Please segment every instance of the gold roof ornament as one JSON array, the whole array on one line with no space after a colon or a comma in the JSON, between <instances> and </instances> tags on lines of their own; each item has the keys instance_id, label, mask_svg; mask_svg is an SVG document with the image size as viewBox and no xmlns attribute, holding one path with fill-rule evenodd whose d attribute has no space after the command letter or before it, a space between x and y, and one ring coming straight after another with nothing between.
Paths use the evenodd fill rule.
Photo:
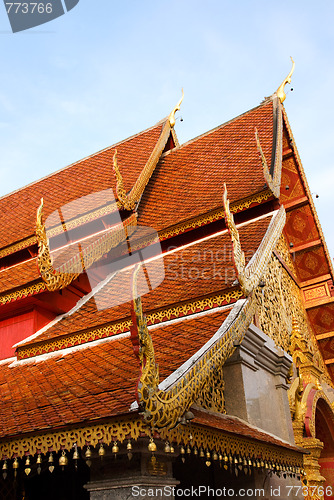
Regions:
<instances>
[{"instance_id":1,"label":"gold roof ornament","mask_svg":"<svg viewBox=\"0 0 334 500\"><path fill-rule=\"evenodd\" d=\"M141 366L140 375L137 390L137 399L144 419L153 429L171 429L184 420L190 407L198 398L205 385L210 390L209 384L212 372L217 366L222 366L234 351L236 345L240 343L253 317L255 310L255 301L252 296L235 304L218 339L213 338L207 345L206 351L199 357L194 357L191 364L178 373L178 377L168 383L165 390L159 388L159 370L155 360L155 353L152 339L148 330L146 318L143 312L141 298L137 294L137 278L141 267L140 263L133 274L133 308L132 312L133 324L131 331L133 345L139 345L138 353Z\"/></svg>"},{"instance_id":2,"label":"gold roof ornament","mask_svg":"<svg viewBox=\"0 0 334 500\"><path fill-rule=\"evenodd\" d=\"M268 265L270 258L284 227L286 219L286 214L283 204L272 218L267 230L259 246L250 262L246 265L245 255L242 249L238 230L235 223L234 218L231 212L228 198L226 185L224 182L223 204L225 215L225 220L230 236L232 243L233 261L237 277L242 291L247 298L257 287Z\"/></svg>"},{"instance_id":3,"label":"gold roof ornament","mask_svg":"<svg viewBox=\"0 0 334 500\"><path fill-rule=\"evenodd\" d=\"M277 97L279 98L281 103L283 103L286 97L286 95L284 89L286 84L291 83L291 78L295 68L295 63L291 56L290 56L292 63L292 67L288 75L279 87L276 92Z\"/></svg>"},{"instance_id":4,"label":"gold roof ornament","mask_svg":"<svg viewBox=\"0 0 334 500\"><path fill-rule=\"evenodd\" d=\"M184 92L182 87L182 95L180 99L172 111L169 116L169 123L171 128L173 128L174 127L176 122L175 117L175 113L180 110L180 107L184 97Z\"/></svg>"},{"instance_id":5,"label":"gold roof ornament","mask_svg":"<svg viewBox=\"0 0 334 500\"><path fill-rule=\"evenodd\" d=\"M43 221L43 208L44 202L42 197L39 208L37 209L36 224L36 237L38 244L38 252L37 263L39 272L49 291L55 291L66 287L84 271L100 259L112 249L124 241L135 231L137 224L137 214L133 213L128 218L112 227L105 230L103 234L95 239L82 249L79 239L76 243L77 249L73 255L69 254L68 260L62 263L61 270L55 269L53 265L53 257L51 253L45 225Z\"/></svg>"},{"instance_id":6,"label":"gold roof ornament","mask_svg":"<svg viewBox=\"0 0 334 500\"><path fill-rule=\"evenodd\" d=\"M145 189L157 165L169 139L170 135L172 135L175 144L178 144L177 138L173 129L175 122L175 113L179 110L184 97L184 93L182 88L182 96L168 117L165 119L160 136L150 156L129 193L126 191L124 181L118 165L117 155L117 151L116 149L113 159L113 168L116 179L116 191L118 198L118 208L124 209L129 211L137 209L139 203Z\"/></svg>"}]
</instances>

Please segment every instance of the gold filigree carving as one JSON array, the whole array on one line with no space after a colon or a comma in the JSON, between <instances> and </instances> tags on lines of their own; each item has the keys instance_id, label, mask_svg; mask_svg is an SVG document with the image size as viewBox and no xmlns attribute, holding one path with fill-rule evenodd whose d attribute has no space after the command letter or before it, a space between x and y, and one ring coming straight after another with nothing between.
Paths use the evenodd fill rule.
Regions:
<instances>
[{"instance_id":1,"label":"gold filigree carving","mask_svg":"<svg viewBox=\"0 0 334 500\"><path fill-rule=\"evenodd\" d=\"M140 298L134 299L134 309L136 321L136 328L140 346L139 354L141 363L141 373L138 388L138 401L144 417L147 423L154 428L171 428L178 424L182 416L198 397L210 375L215 368L222 365L235 349L234 342L240 343L252 319L254 312L254 302L251 295L247 300L235 305L225 322L227 326L223 333L187 370L166 390L160 390L158 386L159 380L159 372L155 360L153 343L148 331L146 320L143 314Z\"/></svg>"},{"instance_id":2,"label":"gold filigree carving","mask_svg":"<svg viewBox=\"0 0 334 500\"><path fill-rule=\"evenodd\" d=\"M303 336L300 329L298 321L293 317L292 320L292 332L290 342L290 351L292 355L293 361L296 367L299 368L304 364L308 364L313 362L314 350L311 341Z\"/></svg>"},{"instance_id":3,"label":"gold filigree carving","mask_svg":"<svg viewBox=\"0 0 334 500\"><path fill-rule=\"evenodd\" d=\"M196 228L224 218L225 214L224 209L221 208L209 213L181 223L175 226L159 231L159 237L160 241L164 240L184 232L188 230ZM251 197L248 197L237 202L231 203L230 210L233 214L249 208L253 204L259 204L267 200L272 197L272 192L268 189Z\"/></svg>"},{"instance_id":4,"label":"gold filigree carving","mask_svg":"<svg viewBox=\"0 0 334 500\"><path fill-rule=\"evenodd\" d=\"M300 290L298 286L281 264L275 255L272 255L267 269L262 278L263 286L256 289L255 294L258 305L258 319L260 327L264 333L273 339L277 345L286 351L291 352L291 343L293 340L295 346L297 339L296 326L294 337L293 332L294 325L298 325L298 331L302 332L303 339L310 343L313 354L311 365L322 372L321 379L332 385L327 369L321 356L307 319ZM302 373L307 383L312 370L310 369L308 373Z\"/></svg>"},{"instance_id":5,"label":"gold filigree carving","mask_svg":"<svg viewBox=\"0 0 334 500\"><path fill-rule=\"evenodd\" d=\"M53 291L61 289L67 286L85 270L116 246L123 241L134 232L137 222L137 214L133 214L124 221L107 231L94 242L79 252L78 258L71 258L61 266L61 272L54 269L45 227L42 220L43 202L43 198L37 211L36 228L36 235L39 249L37 262L40 274L49 291Z\"/></svg>"},{"instance_id":6,"label":"gold filigree carving","mask_svg":"<svg viewBox=\"0 0 334 500\"><path fill-rule=\"evenodd\" d=\"M45 226L42 221L43 205L43 197L41 203L37 211L36 226L36 235L38 243L38 260L37 258L39 272L49 291L57 290L68 286L74 279L78 277L80 273L63 274L53 269L52 263Z\"/></svg>"},{"instance_id":7,"label":"gold filigree carving","mask_svg":"<svg viewBox=\"0 0 334 500\"><path fill-rule=\"evenodd\" d=\"M205 428L192 422L191 427L184 425L180 425L173 429L169 430L164 429L160 431L160 435L163 439L167 439L178 444L191 442L194 447L219 451L223 453L240 456L254 458L261 458L268 461L280 464L287 464L290 466L301 467L303 462L302 454L292 450L286 449L263 442L257 442L254 440L244 438L237 434L230 434L214 429Z\"/></svg>"},{"instance_id":8,"label":"gold filigree carving","mask_svg":"<svg viewBox=\"0 0 334 500\"><path fill-rule=\"evenodd\" d=\"M45 454L50 451L56 452L62 449L72 450L75 443L79 448L88 445L95 447L100 441L107 445L116 441L121 443L126 439L132 439L136 440L143 434L148 435L148 430L141 418L127 418L117 418L103 423L93 424L83 427L75 427L59 431L46 432L41 434L21 438L0 440L0 454L1 460L15 456L20 457L27 455L34 455L38 453Z\"/></svg>"},{"instance_id":9,"label":"gold filigree carving","mask_svg":"<svg viewBox=\"0 0 334 500\"><path fill-rule=\"evenodd\" d=\"M123 179L118 166L117 157L117 150L116 148L113 158L113 169L115 173L116 179L116 192L118 199L123 207L127 210L131 210L134 208L135 204L131 203L125 189Z\"/></svg>"},{"instance_id":10,"label":"gold filigree carving","mask_svg":"<svg viewBox=\"0 0 334 500\"><path fill-rule=\"evenodd\" d=\"M12 301L18 300L41 292L46 290L46 284L43 282L38 282L23 288L14 291L0 296L0 304L3 305L8 303Z\"/></svg>"},{"instance_id":11,"label":"gold filigree carving","mask_svg":"<svg viewBox=\"0 0 334 500\"><path fill-rule=\"evenodd\" d=\"M232 242L234 264L238 280L245 295L248 296L258 285L270 259L272 252L276 245L277 241L281 234L285 224L286 217L283 205L273 218L261 243L254 256L246 267L244 251L242 252L239 234L229 207L229 202L227 198L227 193L226 184L224 184L223 205L224 203L226 225L228 227Z\"/></svg>"},{"instance_id":12,"label":"gold filigree carving","mask_svg":"<svg viewBox=\"0 0 334 500\"><path fill-rule=\"evenodd\" d=\"M221 365L213 369L208 379L198 397L196 403L204 409L222 413L226 413L225 406L224 391L223 366Z\"/></svg>"},{"instance_id":13,"label":"gold filigree carving","mask_svg":"<svg viewBox=\"0 0 334 500\"><path fill-rule=\"evenodd\" d=\"M102 443L109 445L114 442L122 443L129 438L136 441L142 437L147 437L151 434L144 422L136 416L122 418L116 418L105 422L82 427L78 426L58 431L47 432L19 438L0 440L0 460L10 459L14 457L22 458L27 455L33 456L39 453L58 452L62 450L70 451L76 445L79 449L86 446L95 447ZM277 464L283 464L287 466L298 467L302 466L302 455L296 451L241 437L236 434L231 434L198 425L193 423L191 430L186 426L179 426L173 430L161 429L158 436L162 439L177 444L186 443L212 451L220 451L224 453L255 459L260 459Z\"/></svg>"},{"instance_id":14,"label":"gold filigree carving","mask_svg":"<svg viewBox=\"0 0 334 500\"><path fill-rule=\"evenodd\" d=\"M38 344L36 344L19 347L17 356L20 360L63 349L112 336L118 333L123 333L129 330L131 323L131 319L126 319L118 322L105 325L100 327L91 329L85 332L74 333L74 334ZM146 317L148 324L156 324L173 319L182 317L206 310L210 310L225 304L230 304L241 298L243 295L242 291L238 289L234 289L223 293L173 306L165 309L148 313ZM43 282L44 290L46 287Z\"/></svg>"},{"instance_id":15,"label":"gold filigree carving","mask_svg":"<svg viewBox=\"0 0 334 500\"><path fill-rule=\"evenodd\" d=\"M295 68L295 63L291 56L290 58L292 63L292 67L288 75L284 80L279 87L276 92L277 97L279 98L281 103L283 103L286 97L286 95L284 89L286 84L291 83L291 78Z\"/></svg>"},{"instance_id":16,"label":"gold filigree carving","mask_svg":"<svg viewBox=\"0 0 334 500\"><path fill-rule=\"evenodd\" d=\"M0 250L0 258L2 258L29 247L37 243L37 240L35 235L30 237L29 237L19 242L15 243Z\"/></svg>"},{"instance_id":17,"label":"gold filigree carving","mask_svg":"<svg viewBox=\"0 0 334 500\"><path fill-rule=\"evenodd\" d=\"M276 251L277 253L284 262L288 268L292 273L295 273L295 268L293 260L286 241L284 234L282 234L279 239L276 246Z\"/></svg>"}]
</instances>

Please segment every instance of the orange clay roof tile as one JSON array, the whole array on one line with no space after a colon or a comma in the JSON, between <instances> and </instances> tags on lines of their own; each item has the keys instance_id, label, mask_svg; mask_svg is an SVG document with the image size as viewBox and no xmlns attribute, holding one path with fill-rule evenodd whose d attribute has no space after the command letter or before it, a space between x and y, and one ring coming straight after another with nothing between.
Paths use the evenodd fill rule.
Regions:
<instances>
[{"instance_id":1,"label":"orange clay roof tile","mask_svg":"<svg viewBox=\"0 0 334 500\"><path fill-rule=\"evenodd\" d=\"M166 153L157 166L143 195L139 208L139 223L153 227L157 230L169 227L180 222L222 206L223 184L227 184L229 198L231 203L263 190L265 186L263 170L255 138L255 127L257 128L262 148L270 166L273 135L273 106L270 102L256 108L217 128L185 144Z\"/></svg>"},{"instance_id":2,"label":"orange clay roof tile","mask_svg":"<svg viewBox=\"0 0 334 500\"><path fill-rule=\"evenodd\" d=\"M223 182L227 183L231 203L232 202L264 190L265 182L260 159L255 140L254 130L257 126L263 150L270 165L273 134L273 110L272 101L249 111L243 115L165 154L160 161L144 193L139 210L139 223L159 230L222 206ZM44 214L45 218L55 210L80 197L109 188L115 189L115 179L112 169L115 146L111 146L45 178L0 199L0 249L34 234L36 213L41 197L44 197ZM118 164L124 180L126 190L130 190L146 163L161 133L162 122L153 127L116 145L118 152Z\"/></svg>"},{"instance_id":3,"label":"orange clay roof tile","mask_svg":"<svg viewBox=\"0 0 334 500\"><path fill-rule=\"evenodd\" d=\"M142 297L143 308L146 313L200 297L206 296L226 290L232 286L235 280L235 276L232 257L230 236L226 233L206 240L177 252L164 257L165 277L163 282L149 293ZM22 346L46 341L62 336L88 329L95 328L113 321L117 321L130 316L130 305L127 298L126 303L111 307L119 297L122 289L127 291L126 297L128 297L132 278L132 271L119 273L90 299L72 314L71 312L52 326L33 338L19 344ZM251 259L258 247L270 223L271 217L269 216L240 227L239 231L241 243L247 262ZM105 304L105 309L99 309L100 304Z\"/></svg>"},{"instance_id":4,"label":"orange clay roof tile","mask_svg":"<svg viewBox=\"0 0 334 500\"><path fill-rule=\"evenodd\" d=\"M75 423L103 418L126 412L135 399L136 382L139 375L139 365L129 337L106 341L67 353L34 362L9 364L11 363L0 363L0 386L1 394L0 437L9 436ZM161 378L167 377L203 346L215 333L226 318L228 311L209 313L205 317L191 319L153 329L151 333L156 351L156 360L159 365ZM173 352L173 356L165 356L165 350ZM180 346L186 345L186 349Z\"/></svg>"},{"instance_id":5,"label":"orange clay roof tile","mask_svg":"<svg viewBox=\"0 0 334 500\"><path fill-rule=\"evenodd\" d=\"M297 447L279 439L274 436L263 431L234 416L217 413L198 408L191 407L195 417L192 421L192 423L202 425L234 434L236 434L250 439L272 444L278 446L286 448L294 451L303 452L302 448Z\"/></svg>"},{"instance_id":6,"label":"orange clay roof tile","mask_svg":"<svg viewBox=\"0 0 334 500\"><path fill-rule=\"evenodd\" d=\"M115 191L116 184L113 169L113 155L115 151L115 145L84 159L32 184L1 198L0 203L0 249L34 234L36 222L36 212L42 197L44 198L44 214L45 218L56 209L73 200L86 195L112 187ZM161 133L162 124L160 123L155 126L136 135L116 145L118 153L118 159L120 170L124 178L125 187L129 190L133 185L147 161Z\"/></svg>"},{"instance_id":7,"label":"orange clay roof tile","mask_svg":"<svg viewBox=\"0 0 334 500\"><path fill-rule=\"evenodd\" d=\"M37 266L36 257L27 261L21 263L12 267L0 271L0 294L10 290L24 285L28 283L36 280L40 280L40 275Z\"/></svg>"}]
</instances>

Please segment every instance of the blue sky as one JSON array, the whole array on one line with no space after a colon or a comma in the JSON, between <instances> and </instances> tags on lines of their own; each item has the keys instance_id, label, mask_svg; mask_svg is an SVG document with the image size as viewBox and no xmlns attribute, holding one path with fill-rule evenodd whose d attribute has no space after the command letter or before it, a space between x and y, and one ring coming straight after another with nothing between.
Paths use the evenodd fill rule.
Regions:
<instances>
[{"instance_id":1,"label":"blue sky","mask_svg":"<svg viewBox=\"0 0 334 500\"><path fill-rule=\"evenodd\" d=\"M259 104L264 97L273 93L291 68L290 55L295 59L296 67L292 82L293 92L288 92L285 105L312 192L320 194L315 202L330 251L334 257L333 208L334 174L333 146L334 82L334 2L321 0L316 4L308 0L271 1L173 0L166 2L155 0L124 0L120 2L109 0L80 0L79 4L67 14L38 28L15 34L11 32L4 6L0 5L0 41L2 45L0 103L0 195L3 195L152 125L168 114L180 96L182 86L186 93L181 112L183 122L177 121L176 130L181 143L200 134Z\"/></svg>"}]
</instances>

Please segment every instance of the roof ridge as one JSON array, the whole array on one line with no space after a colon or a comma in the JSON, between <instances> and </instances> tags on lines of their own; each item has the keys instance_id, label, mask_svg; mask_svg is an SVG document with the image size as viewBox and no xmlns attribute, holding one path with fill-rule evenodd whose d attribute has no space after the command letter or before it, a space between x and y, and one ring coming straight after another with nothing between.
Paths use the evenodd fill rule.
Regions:
<instances>
[{"instance_id":1,"label":"roof ridge","mask_svg":"<svg viewBox=\"0 0 334 500\"><path fill-rule=\"evenodd\" d=\"M172 149L166 152L161 155L161 158L163 158L167 155L177 151L182 148L189 145L196 141L213 133L221 128L222 128L232 123L246 115L268 104L274 102L271 100L269 101L262 101L259 105L254 107L243 113L213 128L208 131L201 134Z\"/></svg>"},{"instance_id":2,"label":"roof ridge","mask_svg":"<svg viewBox=\"0 0 334 500\"><path fill-rule=\"evenodd\" d=\"M141 131L113 144L102 149L96 152L86 156L47 175L23 186L15 190L0 197L0 202L4 199L10 196L32 186L52 177L84 161L94 157L104 152L112 149L143 134L152 130L158 126L163 124L169 117L165 117L154 125Z\"/></svg>"}]
</instances>

